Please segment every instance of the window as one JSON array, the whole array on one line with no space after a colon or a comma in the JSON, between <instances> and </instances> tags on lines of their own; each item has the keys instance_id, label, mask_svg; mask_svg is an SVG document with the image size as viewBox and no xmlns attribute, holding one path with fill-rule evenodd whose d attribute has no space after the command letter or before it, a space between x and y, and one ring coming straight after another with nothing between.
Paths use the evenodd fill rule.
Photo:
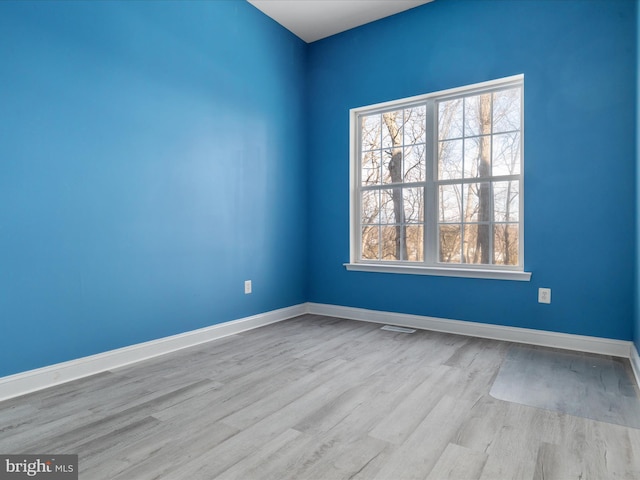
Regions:
<instances>
[{"instance_id":1,"label":"window","mask_svg":"<svg viewBox=\"0 0 640 480\"><path fill-rule=\"evenodd\" d=\"M523 75L505 79L351 110L352 189L351 208L351 263L346 266L350 269L529 280L530 274L523 272L523 154Z\"/></svg>"}]
</instances>

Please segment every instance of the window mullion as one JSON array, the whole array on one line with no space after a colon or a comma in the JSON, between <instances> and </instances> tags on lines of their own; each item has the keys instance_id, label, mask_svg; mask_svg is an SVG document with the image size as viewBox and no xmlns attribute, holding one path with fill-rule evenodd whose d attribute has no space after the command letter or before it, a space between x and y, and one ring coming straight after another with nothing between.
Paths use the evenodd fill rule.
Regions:
<instances>
[{"instance_id":1,"label":"window mullion","mask_svg":"<svg viewBox=\"0 0 640 480\"><path fill-rule=\"evenodd\" d=\"M426 101L426 124L427 144L425 150L425 185L424 198L425 222L423 238L424 244L424 262L432 265L436 263L438 250L437 205L437 188L434 181L437 177L437 147L438 143L437 126L437 114L436 103L433 99Z\"/></svg>"}]
</instances>

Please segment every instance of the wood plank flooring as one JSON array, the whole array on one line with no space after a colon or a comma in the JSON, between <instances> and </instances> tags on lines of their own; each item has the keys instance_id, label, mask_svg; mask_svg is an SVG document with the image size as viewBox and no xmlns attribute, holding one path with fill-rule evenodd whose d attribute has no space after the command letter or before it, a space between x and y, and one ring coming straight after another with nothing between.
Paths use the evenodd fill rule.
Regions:
<instances>
[{"instance_id":1,"label":"wood plank flooring","mask_svg":"<svg viewBox=\"0 0 640 480\"><path fill-rule=\"evenodd\" d=\"M410 334L381 331L379 325L319 316L306 315L0 403L0 453L79 454L80 479L100 480L195 479L284 480L291 479L464 480L640 479L640 430L498 400L488 394L511 343L423 331Z\"/></svg>"}]
</instances>

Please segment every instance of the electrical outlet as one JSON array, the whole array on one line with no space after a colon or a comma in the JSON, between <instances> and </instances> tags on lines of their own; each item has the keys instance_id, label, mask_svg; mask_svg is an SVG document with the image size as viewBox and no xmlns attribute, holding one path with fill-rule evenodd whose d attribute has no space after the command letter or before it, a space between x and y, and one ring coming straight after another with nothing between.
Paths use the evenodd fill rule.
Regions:
<instances>
[{"instance_id":1,"label":"electrical outlet","mask_svg":"<svg viewBox=\"0 0 640 480\"><path fill-rule=\"evenodd\" d=\"M538 293L538 301L539 303L550 304L551 302L551 289L549 288L539 288Z\"/></svg>"},{"instance_id":2,"label":"electrical outlet","mask_svg":"<svg viewBox=\"0 0 640 480\"><path fill-rule=\"evenodd\" d=\"M244 283L244 288L245 294L251 294L252 292L252 281L250 280L246 280Z\"/></svg>"}]
</instances>

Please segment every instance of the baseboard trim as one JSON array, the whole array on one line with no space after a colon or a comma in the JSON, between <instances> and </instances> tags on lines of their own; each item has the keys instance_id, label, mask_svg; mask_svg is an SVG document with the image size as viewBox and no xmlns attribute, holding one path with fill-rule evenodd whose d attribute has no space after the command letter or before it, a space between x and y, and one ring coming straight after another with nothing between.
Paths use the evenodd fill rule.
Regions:
<instances>
[{"instance_id":1,"label":"baseboard trim","mask_svg":"<svg viewBox=\"0 0 640 480\"><path fill-rule=\"evenodd\" d=\"M407 314L380 311L324 304L308 303L307 308L308 313L385 324L477 337L571 350L627 358L631 358L631 352L632 342L602 338L496 325ZM640 360L636 366L640 372Z\"/></svg>"},{"instance_id":2,"label":"baseboard trim","mask_svg":"<svg viewBox=\"0 0 640 480\"><path fill-rule=\"evenodd\" d=\"M630 359L631 366L636 379L636 383L640 388L640 357L636 346L632 343L630 350L631 350Z\"/></svg>"},{"instance_id":3,"label":"baseboard trim","mask_svg":"<svg viewBox=\"0 0 640 480\"><path fill-rule=\"evenodd\" d=\"M0 378L0 400L4 400L106 371L221 338L298 316L307 312L306 303L294 306L271 311L155 340L105 352Z\"/></svg>"}]
</instances>

